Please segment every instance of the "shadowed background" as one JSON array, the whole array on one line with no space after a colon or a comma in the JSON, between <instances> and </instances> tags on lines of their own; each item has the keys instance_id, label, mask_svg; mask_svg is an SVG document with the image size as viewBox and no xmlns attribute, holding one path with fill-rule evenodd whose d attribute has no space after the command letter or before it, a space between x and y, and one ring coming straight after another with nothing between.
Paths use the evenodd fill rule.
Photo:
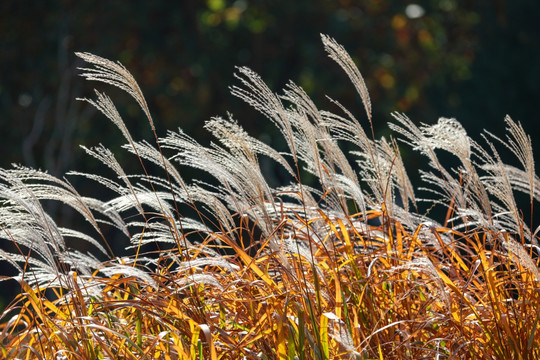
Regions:
<instances>
[{"instance_id":1,"label":"shadowed background","mask_svg":"<svg viewBox=\"0 0 540 360\"><path fill-rule=\"evenodd\" d=\"M505 114L520 122L535 141L538 130L536 107L540 99L540 24L537 20L540 2L498 0L478 2L447 0L420 1L413 4L400 1L370 0L227 1L223 0L170 2L161 1L80 1L3 1L0 6L0 165L7 168L13 162L44 169L59 177L71 170L101 173L102 165L85 155L78 145L94 146L100 143L117 151L124 140L115 126L85 103L76 101L76 97L93 97L94 86L112 97L136 139L153 139L149 127L135 102L117 89L82 81L76 68L83 65L73 52L84 51L122 62L138 81L147 99L160 136L179 127L202 142L209 142L203 127L204 121L215 115L226 116L228 110L250 133L277 147L272 125L242 102L229 94L228 87L236 83L233 76L234 66L247 66L259 73L277 93L290 79L302 86L321 108L336 111L325 95L340 101L368 126L360 99L345 75L324 53L319 34L324 33L334 38L348 50L365 78L371 95L377 136L389 135L387 125L392 111L404 112L415 122L433 123L441 116L458 118L475 140L483 128L503 136ZM45 207L64 226L72 226L80 220L53 202ZM95 184L72 177L68 178L82 194L97 196ZM403 154L413 179L418 179L414 169L425 164L421 158L404 150ZM119 150L116 156L129 172L139 172L138 161ZM8 301L17 290L7 286L2 302ZM119 251L126 244L119 240L111 245ZM10 273L1 264L2 274Z\"/></svg>"}]
</instances>

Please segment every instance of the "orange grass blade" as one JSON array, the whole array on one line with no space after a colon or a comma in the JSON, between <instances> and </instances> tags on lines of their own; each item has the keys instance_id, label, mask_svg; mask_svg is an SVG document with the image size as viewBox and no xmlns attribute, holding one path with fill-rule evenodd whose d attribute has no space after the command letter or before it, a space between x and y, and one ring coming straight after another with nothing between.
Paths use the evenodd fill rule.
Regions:
<instances>
[{"instance_id":1,"label":"orange grass blade","mask_svg":"<svg viewBox=\"0 0 540 360\"><path fill-rule=\"evenodd\" d=\"M41 291L38 288L36 291L29 286L26 282L22 281L20 284L22 289L28 296L28 298L39 318L45 320L50 317L43 312L43 307L47 308L63 320L66 320L68 315L64 314L61 310L57 308L55 304L46 299L37 296L37 292Z\"/></svg>"},{"instance_id":2,"label":"orange grass blade","mask_svg":"<svg viewBox=\"0 0 540 360\"><path fill-rule=\"evenodd\" d=\"M232 247L235 252L235 254L239 256L243 263L256 274L266 283L271 286L277 291L281 293L276 283L264 272L256 265L257 260L248 255L245 251L234 242L222 236L215 235L218 238L228 245Z\"/></svg>"}]
</instances>

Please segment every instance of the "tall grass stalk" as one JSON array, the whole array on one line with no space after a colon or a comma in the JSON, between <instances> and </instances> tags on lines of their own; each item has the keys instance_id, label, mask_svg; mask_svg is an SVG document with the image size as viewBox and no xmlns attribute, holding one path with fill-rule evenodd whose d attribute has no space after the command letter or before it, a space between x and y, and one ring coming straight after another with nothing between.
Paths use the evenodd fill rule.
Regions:
<instances>
[{"instance_id":1,"label":"tall grass stalk","mask_svg":"<svg viewBox=\"0 0 540 360\"><path fill-rule=\"evenodd\" d=\"M22 292L1 315L0 354L5 359L494 359L540 359L538 237L532 219L534 203L540 199L539 180L535 173L531 139L520 124L507 117L508 133L504 140L486 131L481 144L471 139L457 120L442 118L434 125L417 125L404 114L394 113L395 122L389 125L402 142L428 159L421 172L424 188L414 189L408 177L396 139L375 138L368 89L358 69L343 47L323 34L324 48L351 80L363 103L369 126L367 133L357 118L337 101L330 98L331 111L319 110L302 88L290 81L281 94L273 93L256 73L244 66L235 71L239 84L230 90L272 122L284 139L287 151L279 151L246 133L232 116L211 118L204 126L217 140L205 147L180 129L159 137L144 96L133 77L124 66L88 53L77 53L89 66L81 70L84 78L123 88L141 108L156 138L147 142L134 139L111 99L97 90L95 99L83 99L113 121L126 141L125 150L133 154L141 166L141 174L127 174L112 152L104 146L83 149L115 173L111 177L73 172L68 176L82 176L117 194L106 200L81 195L68 181L22 166L0 170L0 232L6 246L0 252L0 258L15 267ZM43 210L43 201L59 201L77 211L93 228L93 234L61 227ZM129 256L115 257L108 244L104 224L130 239ZM291 179L290 183L271 187L259 161L269 160ZM513 194L523 192L530 198L530 219L525 218ZM208 173L206 180L188 179L182 173L187 167ZM69 245L72 238L89 243L94 252L82 252ZM499 150L509 150L517 159L514 165L503 164ZM460 164L450 169L444 160L450 153ZM443 211L440 219L423 212L432 207ZM308 176L317 180L309 185L301 181ZM344 143L355 150L344 154Z\"/></svg>"}]
</instances>

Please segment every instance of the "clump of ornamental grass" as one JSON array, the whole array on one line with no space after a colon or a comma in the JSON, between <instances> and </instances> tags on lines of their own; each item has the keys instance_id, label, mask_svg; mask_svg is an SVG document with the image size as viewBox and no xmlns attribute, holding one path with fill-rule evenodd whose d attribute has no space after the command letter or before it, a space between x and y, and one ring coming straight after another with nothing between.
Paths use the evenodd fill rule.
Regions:
<instances>
[{"instance_id":1,"label":"clump of ornamental grass","mask_svg":"<svg viewBox=\"0 0 540 360\"><path fill-rule=\"evenodd\" d=\"M1 316L0 355L7 359L478 359L540 359L538 237L513 197L517 191L529 195L531 219L534 202L540 200L539 180L535 173L531 140L520 124L507 117L508 132L505 140L486 132L482 146L470 138L456 119L441 118L436 124L418 126L403 114L393 113L395 122L389 125L404 143L428 158L422 173L425 198L417 198L394 139L374 138L370 100L364 80L346 51L330 37L321 36L326 51L348 75L363 102L370 130L367 134L357 118L337 101L329 99L334 112L319 110L302 89L291 81L279 96L268 88L257 74L243 66L235 73L240 85L231 87L232 93L252 106L274 124L286 143L287 151L278 151L246 133L232 117L210 119L204 127L217 139L206 148L180 129L158 139L144 96L130 73L121 65L88 53L76 54L90 65L81 72L86 79L111 84L130 93L145 114L156 137L151 142L134 140L109 96L97 91L95 99L82 99L98 109L117 126L126 140L125 148L140 162L141 174L127 174L110 150L102 146L83 149L115 172L114 178L72 172L113 191L117 195L107 201L80 195L67 180L24 167L0 170L0 236L16 250L0 250L0 257L18 269L17 279L23 290ZM61 227L43 210L43 201L57 200L76 210L94 228L94 234ZM130 239L130 255L117 259L108 247L102 226L113 227ZM264 156L292 180L280 187L270 187L259 163ZM186 167L206 172L212 180L183 179L182 172ZM82 252L69 246L72 238L88 242L96 253ZM425 206L445 209L442 219L432 218L418 210ZM497 149L505 148L516 156L515 166L503 163ZM441 158L454 156L460 165L449 168ZM317 180L314 186L301 182L306 173ZM355 151L343 153L344 143ZM109 261L97 260L105 254Z\"/></svg>"}]
</instances>

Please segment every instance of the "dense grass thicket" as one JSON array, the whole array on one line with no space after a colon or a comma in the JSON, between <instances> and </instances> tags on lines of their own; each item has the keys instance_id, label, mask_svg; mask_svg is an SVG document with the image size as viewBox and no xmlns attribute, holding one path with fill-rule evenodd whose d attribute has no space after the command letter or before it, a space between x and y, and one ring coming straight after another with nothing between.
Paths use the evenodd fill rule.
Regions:
<instances>
[{"instance_id":1,"label":"dense grass thicket","mask_svg":"<svg viewBox=\"0 0 540 360\"><path fill-rule=\"evenodd\" d=\"M270 90L256 73L247 68L237 68L238 85L231 88L232 93L255 108L279 129L287 149L278 151L246 133L232 116L211 118L204 126L217 140L205 147L180 129L158 138L146 101L132 75L121 65L88 53L77 54L90 65L81 71L85 79L107 83L127 91L141 107L156 137L150 141L134 140L111 99L97 90L95 99L82 99L97 108L118 127L126 142L125 147L141 165L141 174L126 174L112 151L102 146L84 149L116 174L112 177L75 173L117 194L107 201L81 195L68 181L24 166L0 170L0 232L4 245L0 257L19 270L15 278L24 290L1 315L0 356L6 359L462 359L540 359L539 310L540 304L538 235L532 220L534 203L540 199L540 182L535 173L531 139L519 124L506 116L508 131L505 139L486 132L481 143L471 139L456 119L441 118L435 125L417 125L403 114L395 113L391 127L398 139L374 138L369 95L360 72L344 49L331 38L321 36L328 55L344 70L362 100L367 116L356 117L335 100L329 98L330 111L320 110L300 87L290 82L279 95ZM58 201L76 210L95 230L91 233L61 227L43 211L43 201ZM400 141L428 159L421 173L423 189L413 189L398 148ZM116 258L107 243L104 227L113 227L130 239L129 256ZM272 161L290 182L278 187L269 185L261 160ZM186 179L182 170L188 168L207 173L213 180ZM73 239L89 243L95 252L85 253L70 246ZM529 201L526 209L518 208L515 193L524 193ZM512 166L501 162L500 149L516 157ZM316 183L308 186L301 177L316 178ZM457 166L446 166L444 158Z\"/></svg>"}]
</instances>

